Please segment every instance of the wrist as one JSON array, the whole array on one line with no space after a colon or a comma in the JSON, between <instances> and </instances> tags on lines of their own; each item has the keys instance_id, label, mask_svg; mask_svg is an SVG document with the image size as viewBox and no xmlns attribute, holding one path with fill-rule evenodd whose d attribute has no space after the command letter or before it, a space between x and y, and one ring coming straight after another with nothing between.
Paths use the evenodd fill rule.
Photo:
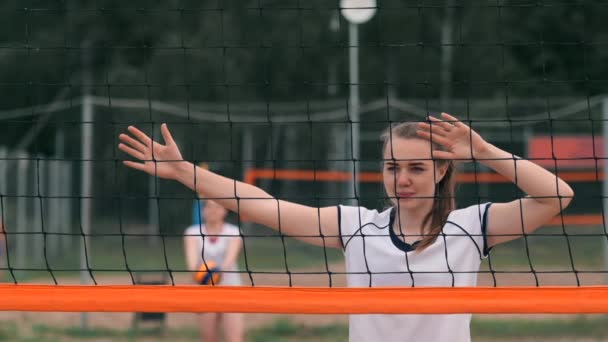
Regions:
<instances>
[{"instance_id":1,"label":"wrist","mask_svg":"<svg viewBox=\"0 0 608 342\"><path fill-rule=\"evenodd\" d=\"M479 162L483 164L488 162L492 160L493 159L498 158L500 150L495 146L491 144L486 142L483 146L483 147L475 151L474 158Z\"/></svg>"},{"instance_id":2,"label":"wrist","mask_svg":"<svg viewBox=\"0 0 608 342\"><path fill-rule=\"evenodd\" d=\"M195 166L191 163L184 161L180 161L173 164L174 170L174 180L178 181L183 184L189 187L193 186L193 182L195 175L196 170Z\"/></svg>"}]
</instances>

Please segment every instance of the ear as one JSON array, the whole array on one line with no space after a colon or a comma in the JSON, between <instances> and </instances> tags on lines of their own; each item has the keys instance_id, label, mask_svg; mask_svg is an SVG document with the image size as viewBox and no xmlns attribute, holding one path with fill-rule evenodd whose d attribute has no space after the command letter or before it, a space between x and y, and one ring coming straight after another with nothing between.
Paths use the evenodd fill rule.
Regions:
<instances>
[{"instance_id":1,"label":"ear","mask_svg":"<svg viewBox=\"0 0 608 342\"><path fill-rule=\"evenodd\" d=\"M436 171L435 175L436 175L435 183L438 184L444 177L447 171L449 165L450 164L446 162L442 163L437 163L436 161L436 165L439 164L441 165L437 166L436 167Z\"/></svg>"}]
</instances>

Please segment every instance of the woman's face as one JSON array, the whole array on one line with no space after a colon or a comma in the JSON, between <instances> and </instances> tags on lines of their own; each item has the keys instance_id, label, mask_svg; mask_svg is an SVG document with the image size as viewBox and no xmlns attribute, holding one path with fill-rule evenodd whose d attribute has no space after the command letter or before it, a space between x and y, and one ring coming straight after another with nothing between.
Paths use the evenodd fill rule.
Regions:
<instances>
[{"instance_id":1,"label":"woman's face","mask_svg":"<svg viewBox=\"0 0 608 342\"><path fill-rule=\"evenodd\" d=\"M383 178L385 190L393 205L399 208L414 209L427 207L433 204L436 184L445 176L446 167L436 167L432 159L430 142L421 139L393 137L389 142L383 152Z\"/></svg>"},{"instance_id":2,"label":"woman's face","mask_svg":"<svg viewBox=\"0 0 608 342\"><path fill-rule=\"evenodd\" d=\"M203 214L206 222L210 224L217 224L223 222L227 214L227 210L216 202L211 200L207 200L203 209Z\"/></svg>"}]
</instances>

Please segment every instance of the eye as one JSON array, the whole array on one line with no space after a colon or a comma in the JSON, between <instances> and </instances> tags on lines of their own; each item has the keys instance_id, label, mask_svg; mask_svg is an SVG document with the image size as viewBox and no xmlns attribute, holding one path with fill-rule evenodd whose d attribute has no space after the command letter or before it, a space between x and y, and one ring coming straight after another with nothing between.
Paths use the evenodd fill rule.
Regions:
<instances>
[{"instance_id":1,"label":"eye","mask_svg":"<svg viewBox=\"0 0 608 342\"><path fill-rule=\"evenodd\" d=\"M397 168L393 165L388 165L387 167L386 165L386 170L391 171L397 170L395 169Z\"/></svg>"},{"instance_id":2,"label":"eye","mask_svg":"<svg viewBox=\"0 0 608 342\"><path fill-rule=\"evenodd\" d=\"M423 172L425 169L423 167L415 166L411 168L412 171L417 172Z\"/></svg>"}]
</instances>

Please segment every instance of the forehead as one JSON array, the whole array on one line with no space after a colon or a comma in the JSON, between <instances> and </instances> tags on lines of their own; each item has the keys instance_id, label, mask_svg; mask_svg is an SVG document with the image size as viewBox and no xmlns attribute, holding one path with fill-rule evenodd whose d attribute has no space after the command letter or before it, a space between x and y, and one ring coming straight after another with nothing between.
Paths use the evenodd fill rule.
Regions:
<instances>
[{"instance_id":1,"label":"forehead","mask_svg":"<svg viewBox=\"0 0 608 342\"><path fill-rule=\"evenodd\" d=\"M418 139L407 139L395 137L388 141L387 145L383 153L383 159L388 160L393 159L407 161L414 161L431 162L431 145L429 141Z\"/></svg>"}]
</instances>

